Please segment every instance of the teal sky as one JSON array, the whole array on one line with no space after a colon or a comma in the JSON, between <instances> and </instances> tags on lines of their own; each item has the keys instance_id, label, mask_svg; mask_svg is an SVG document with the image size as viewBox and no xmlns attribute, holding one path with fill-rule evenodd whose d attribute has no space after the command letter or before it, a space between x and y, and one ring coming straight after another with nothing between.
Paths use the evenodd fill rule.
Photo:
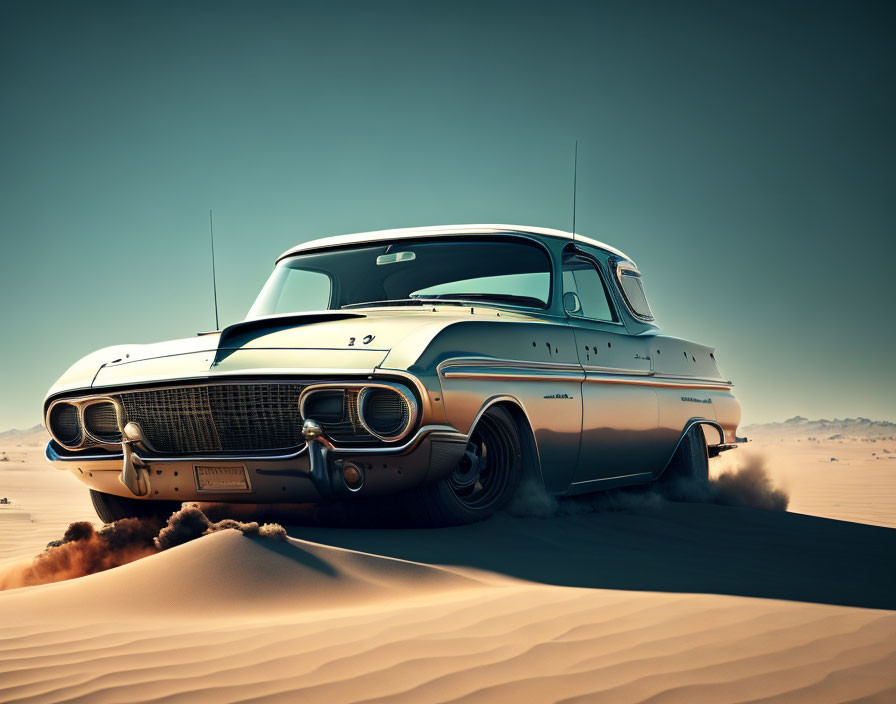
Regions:
<instances>
[{"instance_id":1,"label":"teal sky","mask_svg":"<svg viewBox=\"0 0 896 704\"><path fill-rule=\"evenodd\" d=\"M838 415L896 420L894 277L896 194L896 17L892 4L867 2L543 2L539 3L15 2L0 0L0 430L39 422L44 392L74 360L101 346L188 336L213 327L208 249L208 208L215 210L221 324L242 319L280 252L306 239L357 231L428 224L504 222L571 229L572 141L579 138L579 231L617 246L639 262L662 331L716 346L722 371L736 382L745 422Z\"/></svg>"}]
</instances>

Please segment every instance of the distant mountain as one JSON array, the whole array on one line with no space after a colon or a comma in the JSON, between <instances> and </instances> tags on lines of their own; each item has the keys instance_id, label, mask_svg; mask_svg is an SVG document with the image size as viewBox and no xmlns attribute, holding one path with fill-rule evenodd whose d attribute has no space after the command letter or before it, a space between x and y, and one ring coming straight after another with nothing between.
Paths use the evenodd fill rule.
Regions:
<instances>
[{"instance_id":1,"label":"distant mountain","mask_svg":"<svg viewBox=\"0 0 896 704\"><path fill-rule=\"evenodd\" d=\"M0 438L4 438L17 437L35 434L35 433L46 432L42 424L38 424L28 429L12 429L0 432Z\"/></svg>"},{"instance_id":2,"label":"distant mountain","mask_svg":"<svg viewBox=\"0 0 896 704\"><path fill-rule=\"evenodd\" d=\"M885 438L896 437L896 423L885 421L876 421L862 417L827 420L829 419L810 420L801 416L795 416L782 422L767 423L744 426L739 429L739 434L748 436L755 435L775 434L780 436L795 435L815 437L819 439L829 439L833 436L864 438Z\"/></svg>"}]
</instances>

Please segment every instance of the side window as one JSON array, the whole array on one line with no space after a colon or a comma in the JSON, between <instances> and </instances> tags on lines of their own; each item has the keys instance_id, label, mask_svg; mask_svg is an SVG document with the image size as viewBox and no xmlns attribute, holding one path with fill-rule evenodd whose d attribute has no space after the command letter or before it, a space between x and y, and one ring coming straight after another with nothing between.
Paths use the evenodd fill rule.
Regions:
<instances>
[{"instance_id":1,"label":"side window","mask_svg":"<svg viewBox=\"0 0 896 704\"><path fill-rule=\"evenodd\" d=\"M566 255L563 260L562 277L564 310L570 316L599 321L619 322L601 275L593 262L583 257L572 255Z\"/></svg>"},{"instance_id":2,"label":"side window","mask_svg":"<svg viewBox=\"0 0 896 704\"><path fill-rule=\"evenodd\" d=\"M644 320L652 321L654 317L646 297L641 276L635 271L627 269L619 269L619 276L620 285L627 301L633 313L638 317Z\"/></svg>"}]
</instances>

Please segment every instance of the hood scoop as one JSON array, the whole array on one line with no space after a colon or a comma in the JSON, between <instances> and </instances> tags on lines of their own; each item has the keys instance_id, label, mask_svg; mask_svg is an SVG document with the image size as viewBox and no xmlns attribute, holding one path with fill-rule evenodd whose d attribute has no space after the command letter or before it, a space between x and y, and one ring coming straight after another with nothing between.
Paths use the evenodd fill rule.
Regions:
<instances>
[{"instance_id":1,"label":"hood scoop","mask_svg":"<svg viewBox=\"0 0 896 704\"><path fill-rule=\"evenodd\" d=\"M257 338L275 332L306 325L368 317L362 313L334 312L330 313L324 312L300 314L291 314L257 319L240 322L226 327L221 333L218 342L219 350L235 349L243 346Z\"/></svg>"}]
</instances>

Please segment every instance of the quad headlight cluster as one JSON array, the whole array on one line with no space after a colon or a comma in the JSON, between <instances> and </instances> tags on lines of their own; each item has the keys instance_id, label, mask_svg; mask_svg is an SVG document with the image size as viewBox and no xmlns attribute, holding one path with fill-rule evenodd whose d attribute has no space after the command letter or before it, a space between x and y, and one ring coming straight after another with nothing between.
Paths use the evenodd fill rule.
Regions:
<instances>
[{"instance_id":1,"label":"quad headlight cluster","mask_svg":"<svg viewBox=\"0 0 896 704\"><path fill-rule=\"evenodd\" d=\"M122 439L123 412L120 405L112 398L95 398L57 400L49 406L46 418L46 425L53 437L59 444L68 449L80 449L85 447L120 443Z\"/></svg>"},{"instance_id":2,"label":"quad headlight cluster","mask_svg":"<svg viewBox=\"0 0 896 704\"><path fill-rule=\"evenodd\" d=\"M375 383L341 384L321 384L309 386L300 397L300 413L303 419L312 419L318 422L326 434L334 441L357 442L371 437L384 442L392 442L400 440L409 434L417 420L418 410L414 394L401 384Z\"/></svg>"}]
</instances>

